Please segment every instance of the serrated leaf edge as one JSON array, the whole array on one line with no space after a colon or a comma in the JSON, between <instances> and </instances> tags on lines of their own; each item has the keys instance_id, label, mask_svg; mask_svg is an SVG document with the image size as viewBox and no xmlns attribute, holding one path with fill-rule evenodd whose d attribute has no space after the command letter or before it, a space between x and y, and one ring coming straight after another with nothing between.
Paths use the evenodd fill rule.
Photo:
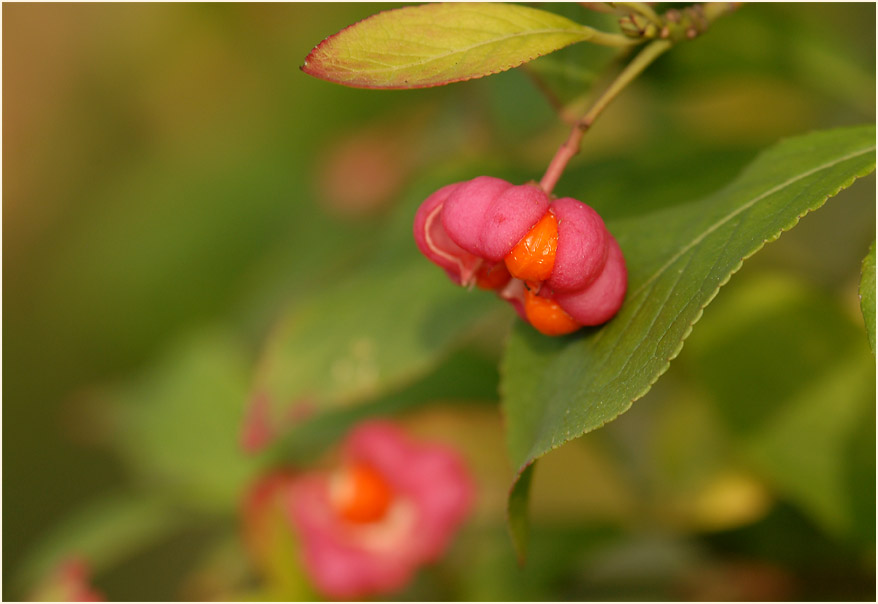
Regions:
<instances>
[{"instance_id":1,"label":"serrated leaf edge","mask_svg":"<svg viewBox=\"0 0 878 604\"><path fill-rule=\"evenodd\" d=\"M342 80L338 78L329 77L320 71L312 67L308 64L325 45L348 30L374 18L380 15L413 7L402 7L379 12L360 20L325 38L308 53L300 70L309 75L325 81L356 88L378 90L403 90L431 88L490 76L515 68L578 42L588 41L597 33L589 27L571 22L577 25L577 29L554 29L533 30L495 39L434 57L420 63L415 63L401 67L391 67L391 71L416 65L422 65L461 52L466 52L475 48L524 35L533 35L563 33L572 34L581 33L581 39L575 40L549 51L531 56L519 62L512 62L493 70L480 74L465 76L432 83L409 85L378 85Z\"/></svg>"},{"instance_id":2,"label":"serrated leaf edge","mask_svg":"<svg viewBox=\"0 0 878 604\"><path fill-rule=\"evenodd\" d=\"M776 240L784 233L796 226L803 217L823 206L827 200L850 186L858 179L872 172L875 168L874 163L844 182L832 192L828 194L800 214L787 225L779 230L775 236L766 238L755 250L745 256L741 260L717 286L710 296L701 307L683 335L677 348L672 352L667 361L657 373L654 378L641 392L637 393L620 412L590 429L584 430L558 443L554 443L546 450L538 454L529 453L527 459L516 471L509 491L510 497L507 501L507 522L511 513L509 506L512 493L518 488L522 475L541 457L588 433L596 430L615 420L630 409L634 402L645 396L669 368L671 363L681 352L696 323L700 320L706 307L713 301L718 293L740 269L745 261L761 250L768 243ZM829 162L786 181L755 198L716 223L711 232L735 216L760 200L801 179L849 160L876 151L876 145L872 146ZM662 266L630 296L638 295L648 283L655 280L689 249L698 244L708 233L696 238L683 250ZM523 558L526 551L526 544L516 542L515 533L510 529L513 540L513 544L520 558ZM501 384L506 383L502 378L505 370L501 364ZM505 415L505 407L501 405L501 413Z\"/></svg>"},{"instance_id":3,"label":"serrated leaf edge","mask_svg":"<svg viewBox=\"0 0 878 604\"><path fill-rule=\"evenodd\" d=\"M860 304L860 309L864 319L864 326L868 343L874 356L875 353L875 333L869 333L868 326L866 322L866 310L863 305L864 300L862 287L865 274L868 269L867 262L870 256L873 256L872 264L873 262L872 270L875 271L875 262L874 257L875 255L876 243L874 239L869 247L868 251L861 264L860 276L858 288L858 296ZM874 292L872 292L874 297Z\"/></svg>"}]
</instances>

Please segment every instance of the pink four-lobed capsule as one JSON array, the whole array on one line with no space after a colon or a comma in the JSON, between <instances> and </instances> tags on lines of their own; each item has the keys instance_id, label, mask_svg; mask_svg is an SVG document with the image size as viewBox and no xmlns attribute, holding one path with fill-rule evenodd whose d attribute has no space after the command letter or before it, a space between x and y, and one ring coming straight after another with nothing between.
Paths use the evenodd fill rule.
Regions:
<instances>
[{"instance_id":1,"label":"pink four-lobed capsule","mask_svg":"<svg viewBox=\"0 0 878 604\"><path fill-rule=\"evenodd\" d=\"M597 212L587 205L570 197L553 199L535 184L514 185L499 178L481 176L471 180L445 186L427 198L417 212L414 224L414 237L420 251L430 260L445 270L452 281L463 286L477 285L489 288L511 303L522 318L529 320L525 302L535 295L555 303L580 327L599 325L611 319L621 307L627 288L627 272L622 251ZM495 275L503 268L498 266L521 240L548 214L553 216L557 224L557 247L553 248L554 262L550 276L543 281L523 281L515 278L491 281L500 285L485 285L481 277L490 271ZM555 335L556 330L539 324L531 312L531 322L538 330Z\"/></svg>"}]
</instances>

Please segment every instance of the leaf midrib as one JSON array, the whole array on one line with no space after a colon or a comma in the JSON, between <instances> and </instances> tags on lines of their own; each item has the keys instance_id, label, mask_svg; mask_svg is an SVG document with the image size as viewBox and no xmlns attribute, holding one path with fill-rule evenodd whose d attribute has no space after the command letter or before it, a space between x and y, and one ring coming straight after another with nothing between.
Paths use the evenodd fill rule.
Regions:
<instances>
[{"instance_id":1,"label":"leaf midrib","mask_svg":"<svg viewBox=\"0 0 878 604\"><path fill-rule=\"evenodd\" d=\"M844 162L876 150L876 145L853 152L789 178L743 204L711 225L678 251L664 264L660 267L635 290L630 295L632 299L640 295L646 287L656 280L678 260L686 253L700 243L708 236L725 224L760 201L778 192L800 180Z\"/></svg>"},{"instance_id":2,"label":"leaf midrib","mask_svg":"<svg viewBox=\"0 0 878 604\"><path fill-rule=\"evenodd\" d=\"M583 41L590 37L590 31L586 29L569 29L551 28L553 29L532 30L511 34L475 44L468 47L457 49L433 56L423 60L396 66L387 65L387 69L377 68L372 69L360 68L348 68L341 65L336 65L337 70L361 73L386 73L421 66L458 54L464 54L482 46L499 43L512 39L525 36L564 34L570 34L579 35ZM395 56L405 56L400 53Z\"/></svg>"},{"instance_id":3,"label":"leaf midrib","mask_svg":"<svg viewBox=\"0 0 878 604\"><path fill-rule=\"evenodd\" d=\"M827 162L791 177L758 195L715 222L684 246L631 294L629 300L641 299L635 313L642 309L646 296L641 296L647 288L657 281L664 273L687 253L701 243L710 235L734 218L768 197L801 180L817 173L854 158L859 157L875 150L877 146L873 145ZM553 442L548 451L564 443L555 444L552 428L547 433L545 422L549 419L548 414L542 414L540 421L540 427L537 431L538 436L526 457L525 466L531 461L546 452L546 448L536 444L547 439ZM633 350L622 365L627 366L633 356ZM613 348L618 348L623 338L619 338ZM600 338L607 330L601 330L596 337ZM654 326L657 319L657 315L653 319L650 329ZM633 321L628 321L625 330L631 325ZM612 352L605 358L606 362L612 355ZM612 421L608 419L600 425ZM671 287L668 296L675 288ZM579 436L589 430L576 434Z\"/></svg>"}]
</instances>

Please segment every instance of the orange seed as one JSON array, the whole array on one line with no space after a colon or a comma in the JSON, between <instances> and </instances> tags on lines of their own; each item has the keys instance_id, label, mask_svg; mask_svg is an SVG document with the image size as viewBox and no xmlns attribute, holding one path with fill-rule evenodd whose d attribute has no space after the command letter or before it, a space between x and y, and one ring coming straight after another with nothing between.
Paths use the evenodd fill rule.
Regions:
<instances>
[{"instance_id":1,"label":"orange seed","mask_svg":"<svg viewBox=\"0 0 878 604\"><path fill-rule=\"evenodd\" d=\"M534 294L529 288L525 293L524 309L528 320L533 327L545 335L554 336L563 335L574 332L582 326L569 315L553 300Z\"/></svg>"},{"instance_id":2,"label":"orange seed","mask_svg":"<svg viewBox=\"0 0 878 604\"><path fill-rule=\"evenodd\" d=\"M330 500L337 514L343 519L353 523L367 523L379 521L384 517L393 499L393 492L383 476L371 466L361 463L355 463L343 469L333 477L330 487Z\"/></svg>"},{"instance_id":3,"label":"orange seed","mask_svg":"<svg viewBox=\"0 0 878 604\"><path fill-rule=\"evenodd\" d=\"M504 258L507 267L511 275L524 281L538 282L548 280L552 273L558 242L558 233L557 220L551 212L547 212L537 223L513 248Z\"/></svg>"},{"instance_id":4,"label":"orange seed","mask_svg":"<svg viewBox=\"0 0 878 604\"><path fill-rule=\"evenodd\" d=\"M476 271L476 284L480 289L491 290L499 289L507 284L511 277L504 263L501 262L491 266L484 264Z\"/></svg>"}]
</instances>

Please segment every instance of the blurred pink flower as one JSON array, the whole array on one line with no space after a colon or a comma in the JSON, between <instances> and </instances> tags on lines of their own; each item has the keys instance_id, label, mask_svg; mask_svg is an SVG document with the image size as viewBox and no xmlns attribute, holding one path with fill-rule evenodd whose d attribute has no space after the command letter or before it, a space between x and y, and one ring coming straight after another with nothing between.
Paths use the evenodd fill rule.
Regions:
<instances>
[{"instance_id":1,"label":"blurred pink flower","mask_svg":"<svg viewBox=\"0 0 878 604\"><path fill-rule=\"evenodd\" d=\"M350 434L342 447L342 467L333 474L313 473L299 476L290 488L289 510L292 523L300 537L304 563L317 588L331 598L348 600L403 589L419 566L437 559L445 550L453 534L469 512L475 489L463 462L456 452L442 445L413 442L396 427L388 423L375 421L362 424Z\"/></svg>"}]
</instances>

